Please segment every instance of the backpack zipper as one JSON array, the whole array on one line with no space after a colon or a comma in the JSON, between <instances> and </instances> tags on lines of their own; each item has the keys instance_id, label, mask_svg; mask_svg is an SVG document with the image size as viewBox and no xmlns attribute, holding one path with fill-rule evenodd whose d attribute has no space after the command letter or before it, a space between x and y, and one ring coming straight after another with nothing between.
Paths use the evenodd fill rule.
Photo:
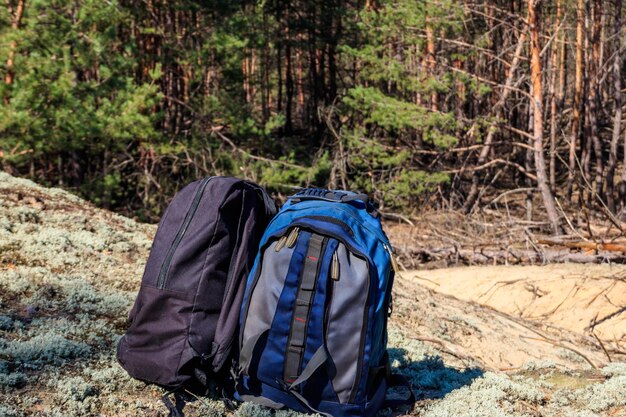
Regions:
<instances>
[{"instance_id":1,"label":"backpack zipper","mask_svg":"<svg viewBox=\"0 0 626 417\"><path fill-rule=\"evenodd\" d=\"M279 252L283 247L292 248L295 244L299 235L300 227L293 227L289 233L284 235L280 238L275 246L275 252Z\"/></svg>"},{"instance_id":2,"label":"backpack zipper","mask_svg":"<svg viewBox=\"0 0 626 417\"><path fill-rule=\"evenodd\" d=\"M294 227L289 234L286 240L286 244L285 244L288 248L292 248L294 247L299 235L300 229L299 227Z\"/></svg>"},{"instance_id":3,"label":"backpack zipper","mask_svg":"<svg viewBox=\"0 0 626 417\"><path fill-rule=\"evenodd\" d=\"M395 273L399 275L399 266L392 250L391 247L384 243L383 244L384 249L388 252L388 253L390 257L390 261L392 268L393 269Z\"/></svg>"},{"instance_id":4,"label":"backpack zipper","mask_svg":"<svg viewBox=\"0 0 626 417\"><path fill-rule=\"evenodd\" d=\"M164 289L167 283L168 274L172 259L176 250L185 234L196 212L203 194L208 183L213 177L208 177L203 180L197 190L191 205L185 216L184 220L179 229L162 265L157 281L157 288Z\"/></svg>"},{"instance_id":5,"label":"backpack zipper","mask_svg":"<svg viewBox=\"0 0 626 417\"><path fill-rule=\"evenodd\" d=\"M284 247L287 240L287 235L283 235L278 241L276 245L275 246L275 252L278 252Z\"/></svg>"},{"instance_id":6,"label":"backpack zipper","mask_svg":"<svg viewBox=\"0 0 626 417\"><path fill-rule=\"evenodd\" d=\"M365 228L378 238L382 243L387 243L388 239L386 235L382 231L373 228L357 216L350 210L344 207L340 204L336 204L333 208L343 212L357 221L360 226ZM292 205L280 212L283 213L289 211L297 211L310 209L310 207L297 207L297 205ZM301 217L323 218L328 216L305 215ZM268 226L269 229L274 220L280 216L275 216ZM297 218L293 220L293 221L297 221Z\"/></svg>"},{"instance_id":7,"label":"backpack zipper","mask_svg":"<svg viewBox=\"0 0 626 417\"><path fill-rule=\"evenodd\" d=\"M324 315L324 329L323 327L324 338L326 341L327 332L329 324L331 308L332 308L332 303L335 284L339 277L338 250L339 242L333 252L330 269L330 274L331 280L327 282L328 287L326 295L327 300Z\"/></svg>"},{"instance_id":8,"label":"backpack zipper","mask_svg":"<svg viewBox=\"0 0 626 417\"><path fill-rule=\"evenodd\" d=\"M331 269L331 278L335 281L339 280L340 271L340 267L338 258L337 249L335 249L332 256Z\"/></svg>"}]
</instances>

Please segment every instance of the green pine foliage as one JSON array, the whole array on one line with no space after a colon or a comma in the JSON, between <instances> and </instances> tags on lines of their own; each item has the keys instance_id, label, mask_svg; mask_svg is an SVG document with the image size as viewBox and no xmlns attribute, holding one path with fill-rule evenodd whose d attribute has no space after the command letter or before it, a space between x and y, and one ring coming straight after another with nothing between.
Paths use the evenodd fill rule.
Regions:
<instances>
[{"instance_id":1,"label":"green pine foliage","mask_svg":"<svg viewBox=\"0 0 626 417\"><path fill-rule=\"evenodd\" d=\"M0 9L0 73L14 73L14 82L0 84L0 168L44 183L65 186L100 205L146 220L156 220L173 194L185 184L204 175L236 175L256 179L277 193L288 194L294 186L348 187L372 193L387 209L407 211L450 182L450 176L433 159L415 151L442 153L458 144L471 122L477 125L472 137L480 141L481 127L480 114L470 120L457 117L451 104L432 105L431 95L456 104L491 94L489 88L465 73L445 70L452 63L468 59L471 54L460 51L437 57L437 71L430 70L424 28L428 26L435 37L459 37L463 30L463 7L450 0L435 4L405 0L383 0L368 8L346 1L315 3L270 0L240 3L217 0L209 2L186 0L75 0L28 0L19 28L13 28L10 8ZM5 66L12 52L16 55L12 69Z\"/></svg>"},{"instance_id":2,"label":"green pine foliage","mask_svg":"<svg viewBox=\"0 0 626 417\"><path fill-rule=\"evenodd\" d=\"M50 165L62 164L64 159L72 159L76 165L81 165L80 177L85 178L80 191L99 204L107 194L109 199L122 195L120 173L109 170L110 161L107 156L129 151L129 145L142 146L159 138L154 123L157 116L151 111L159 98L158 87L153 83L138 84L133 77L135 63L131 56L132 48L119 37L129 16L116 1L85 0L78 2L40 0L28 2L20 31L15 31L4 25L0 33L3 58L8 55L6 39L14 39L18 47L14 66L15 80L12 85L0 84L0 96L9 98L0 109L0 146L5 152L3 163L19 168L36 161L46 161ZM7 20L6 9L2 8L3 22Z\"/></svg>"},{"instance_id":3,"label":"green pine foliage","mask_svg":"<svg viewBox=\"0 0 626 417\"><path fill-rule=\"evenodd\" d=\"M357 46L344 45L343 53L358 62L360 70L354 86L348 90L343 100L345 115L355 121L355 129L345 131L344 139L349 155L349 164L357 174L353 182L355 186L377 194L387 206L405 209L425 192L434 190L439 185L450 181L447 174L415 168L415 156L404 138L417 137L424 143L438 149L446 149L455 145L457 141L455 134L459 127L453 113L440 111L432 108L428 98L431 93L450 93L452 85L459 79L454 74L434 76L424 73L422 60L424 55L425 41L418 28L423 28L428 20L438 33L456 30L455 19L450 19L450 14L457 15L460 7L451 1L446 1L447 7L430 5L426 3L403 0L382 1L378 9L364 10L359 13L356 28L363 41Z\"/></svg>"}]
</instances>

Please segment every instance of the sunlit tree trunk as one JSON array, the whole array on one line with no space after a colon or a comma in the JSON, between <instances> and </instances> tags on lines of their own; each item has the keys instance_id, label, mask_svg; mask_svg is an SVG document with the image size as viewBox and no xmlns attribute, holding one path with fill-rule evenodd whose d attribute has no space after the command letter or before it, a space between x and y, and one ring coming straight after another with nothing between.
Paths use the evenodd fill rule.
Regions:
<instances>
[{"instance_id":1,"label":"sunlit tree trunk","mask_svg":"<svg viewBox=\"0 0 626 417\"><path fill-rule=\"evenodd\" d=\"M614 178L617 161L617 153L621 130L622 112L622 62L624 55L621 50L622 44L621 40L622 22L622 0L614 0L615 8L615 27L614 31L615 35L616 51L613 65L615 110L613 122L613 127L606 181L607 185L607 203L610 210L615 213L617 208L615 200Z\"/></svg>"},{"instance_id":2,"label":"sunlit tree trunk","mask_svg":"<svg viewBox=\"0 0 626 417\"><path fill-rule=\"evenodd\" d=\"M554 197L550 189L547 176L544 154L543 140L542 87L542 74L539 38L539 20L538 16L540 9L540 0L528 0L528 21L530 29L531 39L531 68L532 90L533 126L533 143L534 159L537 177L538 188L541 194L549 220L552 226L553 233L557 234L561 233L561 228L560 219L557 211Z\"/></svg>"},{"instance_id":3,"label":"sunlit tree trunk","mask_svg":"<svg viewBox=\"0 0 626 417\"><path fill-rule=\"evenodd\" d=\"M436 46L434 34L432 24L429 18L426 18L426 24L427 52L426 56L427 64L427 74L430 78L435 76L436 62ZM433 111L438 111L439 106L438 99L438 95L436 91L431 92L430 104Z\"/></svg>"}]
</instances>

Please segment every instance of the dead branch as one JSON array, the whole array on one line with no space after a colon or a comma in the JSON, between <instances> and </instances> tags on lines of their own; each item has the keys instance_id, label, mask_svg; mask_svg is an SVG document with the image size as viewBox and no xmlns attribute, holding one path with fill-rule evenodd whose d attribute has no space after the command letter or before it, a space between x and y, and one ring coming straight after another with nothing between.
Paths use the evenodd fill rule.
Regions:
<instances>
[{"instance_id":1,"label":"dead branch","mask_svg":"<svg viewBox=\"0 0 626 417\"><path fill-rule=\"evenodd\" d=\"M407 217L401 214L397 213L385 212L378 210L378 212L384 220L385 219L396 220L400 220L412 226L416 225Z\"/></svg>"},{"instance_id":2,"label":"dead branch","mask_svg":"<svg viewBox=\"0 0 626 417\"><path fill-rule=\"evenodd\" d=\"M591 334L596 340L599 344L605 354L606 355L609 362L612 362L612 359L604 344L600 338L592 331Z\"/></svg>"},{"instance_id":3,"label":"dead branch","mask_svg":"<svg viewBox=\"0 0 626 417\"><path fill-rule=\"evenodd\" d=\"M408 337L409 339L416 340L424 342L428 342L436 344L440 346L440 350L444 353L446 353L462 361L466 365L476 360L473 358L458 352L442 340L437 338L423 336L413 335Z\"/></svg>"},{"instance_id":4,"label":"dead branch","mask_svg":"<svg viewBox=\"0 0 626 417\"><path fill-rule=\"evenodd\" d=\"M433 260L451 259L457 256L463 264L507 263L510 258L516 258L520 260L519 263L529 262L544 263L601 263L605 262L626 263L626 257L624 254L611 252L607 253L588 254L582 253L572 253L568 250L547 250L542 253L538 253L534 250L505 248L507 249L482 249L478 250L470 249L461 249L454 247L447 247L445 248L420 248L410 252L411 256Z\"/></svg>"},{"instance_id":5,"label":"dead branch","mask_svg":"<svg viewBox=\"0 0 626 417\"><path fill-rule=\"evenodd\" d=\"M555 239L539 239L538 243L547 245L552 246L563 246L572 249L583 249L598 252L602 251L615 252L619 252L626 253L626 243L621 244L619 243L609 243L582 241L567 241Z\"/></svg>"},{"instance_id":6,"label":"dead branch","mask_svg":"<svg viewBox=\"0 0 626 417\"><path fill-rule=\"evenodd\" d=\"M597 369L599 368L589 359L590 358L578 350L565 345L560 341L556 341L545 338L532 337L526 336L519 336L525 339L539 341L551 344L554 346L563 348L572 352L578 355L586 361L592 368Z\"/></svg>"}]
</instances>

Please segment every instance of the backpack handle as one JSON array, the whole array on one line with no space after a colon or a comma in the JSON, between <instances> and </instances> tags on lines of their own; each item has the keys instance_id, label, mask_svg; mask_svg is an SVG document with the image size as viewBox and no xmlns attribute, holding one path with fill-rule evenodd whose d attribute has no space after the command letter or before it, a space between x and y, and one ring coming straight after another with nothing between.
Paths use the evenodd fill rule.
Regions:
<instances>
[{"instance_id":1,"label":"backpack handle","mask_svg":"<svg viewBox=\"0 0 626 417\"><path fill-rule=\"evenodd\" d=\"M368 212L373 213L376 211L376 206L375 202L371 200L367 194L363 193L357 193L348 191L336 190L329 190L318 188L305 188L288 198L295 203L307 200L317 200L333 202L348 203L355 201L362 202Z\"/></svg>"}]
</instances>

